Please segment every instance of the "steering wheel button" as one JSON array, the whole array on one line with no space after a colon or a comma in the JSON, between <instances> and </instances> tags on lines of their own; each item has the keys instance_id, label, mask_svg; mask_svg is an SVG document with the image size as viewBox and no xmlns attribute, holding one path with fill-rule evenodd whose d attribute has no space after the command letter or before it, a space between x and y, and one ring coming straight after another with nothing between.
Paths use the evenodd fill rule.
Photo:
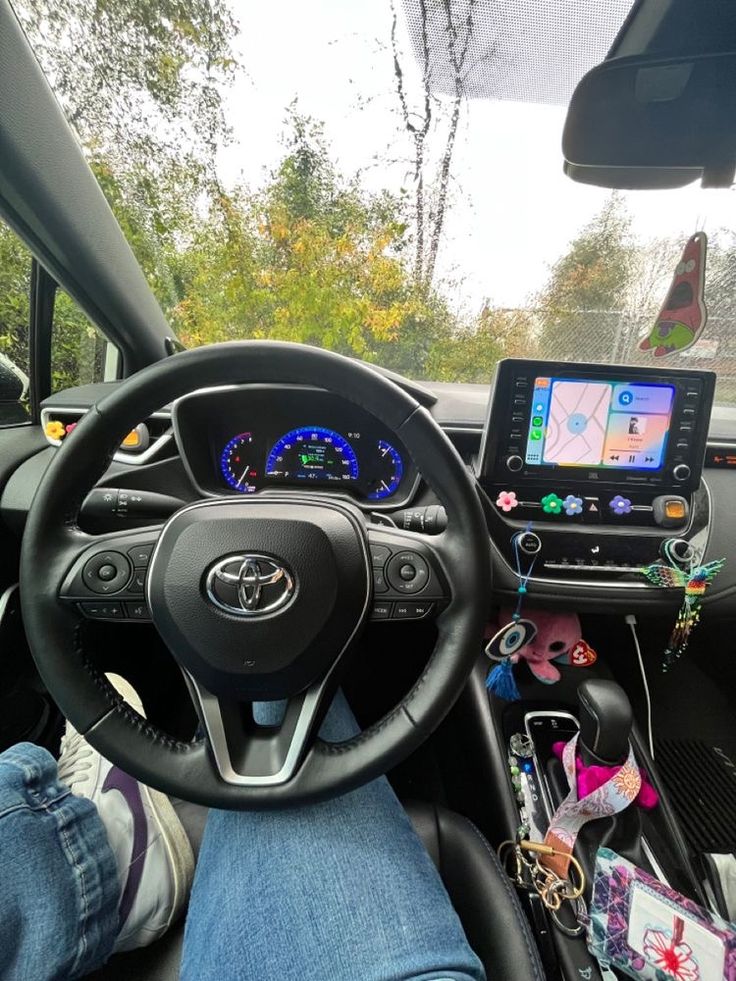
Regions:
<instances>
[{"instance_id":1,"label":"steering wheel button","mask_svg":"<svg viewBox=\"0 0 736 981\"><path fill-rule=\"evenodd\" d=\"M386 566L386 577L391 588L402 593L416 593L425 587L429 580L429 567L425 559L418 553L411 551L402 551L394 555Z\"/></svg>"},{"instance_id":2,"label":"steering wheel button","mask_svg":"<svg viewBox=\"0 0 736 981\"><path fill-rule=\"evenodd\" d=\"M417 619L426 616L432 609L432 603L409 602L396 602L393 615L395 619Z\"/></svg>"},{"instance_id":3,"label":"steering wheel button","mask_svg":"<svg viewBox=\"0 0 736 981\"><path fill-rule=\"evenodd\" d=\"M134 620L150 620L150 614L145 602L132 603L128 601L125 605L126 618Z\"/></svg>"},{"instance_id":4,"label":"steering wheel button","mask_svg":"<svg viewBox=\"0 0 736 981\"><path fill-rule=\"evenodd\" d=\"M370 548L372 565L375 566L382 567L391 555L391 551L387 546L375 543L371 543Z\"/></svg>"},{"instance_id":5,"label":"steering wheel button","mask_svg":"<svg viewBox=\"0 0 736 981\"><path fill-rule=\"evenodd\" d=\"M104 594L116 592L123 588L130 576L131 566L126 556L116 552L101 552L91 557L84 566L82 577L87 588L93 592Z\"/></svg>"},{"instance_id":6,"label":"steering wheel button","mask_svg":"<svg viewBox=\"0 0 736 981\"><path fill-rule=\"evenodd\" d=\"M153 544L142 544L129 549L128 554L136 567L144 567L148 565L153 548Z\"/></svg>"},{"instance_id":7,"label":"steering wheel button","mask_svg":"<svg viewBox=\"0 0 736 981\"><path fill-rule=\"evenodd\" d=\"M388 590L388 588L383 571L379 569L373 569L373 584L375 592L384 592Z\"/></svg>"},{"instance_id":8,"label":"steering wheel button","mask_svg":"<svg viewBox=\"0 0 736 981\"><path fill-rule=\"evenodd\" d=\"M392 604L385 602L375 602L372 607L370 615L370 619L373 620L387 619L391 617Z\"/></svg>"},{"instance_id":9,"label":"steering wheel button","mask_svg":"<svg viewBox=\"0 0 736 981\"><path fill-rule=\"evenodd\" d=\"M122 605L118 602L102 602L83 602L79 604L86 617L93 619L110 620L123 619L123 610Z\"/></svg>"},{"instance_id":10,"label":"steering wheel button","mask_svg":"<svg viewBox=\"0 0 736 981\"><path fill-rule=\"evenodd\" d=\"M142 593L144 590L146 573L146 569L136 568L134 571L133 576L127 588L128 592L135 593Z\"/></svg>"}]
</instances>

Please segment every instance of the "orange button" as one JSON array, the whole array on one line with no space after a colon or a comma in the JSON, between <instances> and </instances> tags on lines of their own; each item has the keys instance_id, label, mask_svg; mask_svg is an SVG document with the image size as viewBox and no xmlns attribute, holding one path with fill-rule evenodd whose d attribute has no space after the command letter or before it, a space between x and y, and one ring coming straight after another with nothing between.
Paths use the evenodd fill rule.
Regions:
<instances>
[{"instance_id":1,"label":"orange button","mask_svg":"<svg viewBox=\"0 0 736 981\"><path fill-rule=\"evenodd\" d=\"M138 429L134 429L126 436L122 442L122 446L126 448L138 448L141 443L141 436Z\"/></svg>"},{"instance_id":2,"label":"orange button","mask_svg":"<svg viewBox=\"0 0 736 981\"><path fill-rule=\"evenodd\" d=\"M665 502L664 510L666 518L675 520L676 519L684 519L686 515L685 504L683 501L675 500L670 500Z\"/></svg>"}]
</instances>

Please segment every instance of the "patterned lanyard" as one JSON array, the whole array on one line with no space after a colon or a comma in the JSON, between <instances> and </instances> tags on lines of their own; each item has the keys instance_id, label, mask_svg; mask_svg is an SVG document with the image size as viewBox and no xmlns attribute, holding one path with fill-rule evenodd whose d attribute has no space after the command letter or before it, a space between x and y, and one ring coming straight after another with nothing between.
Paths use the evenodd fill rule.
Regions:
<instances>
[{"instance_id":1,"label":"patterned lanyard","mask_svg":"<svg viewBox=\"0 0 736 981\"><path fill-rule=\"evenodd\" d=\"M594 791L578 800L575 759L578 737L577 733L566 745L563 751L562 760L570 791L551 819L544 843L554 849L555 853L540 857L540 863L562 879L567 879L573 849L580 829L589 821L606 816L611 816L624 810L637 796L641 787L641 776L630 745L627 761L611 778Z\"/></svg>"}]
</instances>

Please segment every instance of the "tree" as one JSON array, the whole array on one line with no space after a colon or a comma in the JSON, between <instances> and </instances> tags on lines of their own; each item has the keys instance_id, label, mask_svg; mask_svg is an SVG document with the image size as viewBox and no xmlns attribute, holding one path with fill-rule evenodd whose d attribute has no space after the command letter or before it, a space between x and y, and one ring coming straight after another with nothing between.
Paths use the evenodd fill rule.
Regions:
<instances>
[{"instance_id":1,"label":"tree","mask_svg":"<svg viewBox=\"0 0 736 981\"><path fill-rule=\"evenodd\" d=\"M549 358L613 361L621 345L620 333L634 269L629 217L622 197L614 192L600 211L570 244L567 251L552 267L549 280L537 301L541 322L540 346Z\"/></svg>"},{"instance_id":2,"label":"tree","mask_svg":"<svg viewBox=\"0 0 736 981\"><path fill-rule=\"evenodd\" d=\"M285 156L264 189L255 192L242 188L221 197L175 260L184 298L172 312L180 336L188 345L233 338L264 337L314 344L369 360L381 359L400 369L421 373L423 368L405 342L425 329L429 339L440 334L449 315L446 306L417 289L406 270L407 225L402 219L402 201L388 194L368 195L356 183L342 177L332 164L320 124L292 112Z\"/></svg>"},{"instance_id":3,"label":"tree","mask_svg":"<svg viewBox=\"0 0 736 981\"><path fill-rule=\"evenodd\" d=\"M0 219L0 352L6 356L25 373L29 374L30 284L31 270L31 254L14 232Z\"/></svg>"},{"instance_id":4,"label":"tree","mask_svg":"<svg viewBox=\"0 0 736 981\"><path fill-rule=\"evenodd\" d=\"M211 198L219 189L215 160L216 152L229 135L222 108L222 92L238 68L231 44L238 27L226 0L18 0L14 6L39 60L68 117L78 133L92 168L165 310L176 302L175 284L168 275L163 260L176 236L186 235L189 223L202 198Z\"/></svg>"},{"instance_id":5,"label":"tree","mask_svg":"<svg viewBox=\"0 0 736 981\"><path fill-rule=\"evenodd\" d=\"M457 330L438 341L433 347L427 360L427 377L438 381L488 383L498 360L507 357L533 357L535 353L535 328L533 314L526 310L505 310L486 306L476 322L460 326Z\"/></svg>"},{"instance_id":6,"label":"tree","mask_svg":"<svg viewBox=\"0 0 736 981\"><path fill-rule=\"evenodd\" d=\"M466 0L466 10L461 14L451 0L419 0L418 11L419 16L417 54L421 76L418 91L412 95L403 64L404 58L399 45L396 0L391 0L391 40L395 85L403 128L411 140L412 164L414 239L413 276L417 285L429 290L433 282L439 248L445 223L454 152L469 73L492 54L492 50L485 51L471 63L469 56L477 0ZM437 52L430 49L430 37L441 38L443 67L451 79L451 96L444 101L433 93L433 74L437 68Z\"/></svg>"}]
</instances>

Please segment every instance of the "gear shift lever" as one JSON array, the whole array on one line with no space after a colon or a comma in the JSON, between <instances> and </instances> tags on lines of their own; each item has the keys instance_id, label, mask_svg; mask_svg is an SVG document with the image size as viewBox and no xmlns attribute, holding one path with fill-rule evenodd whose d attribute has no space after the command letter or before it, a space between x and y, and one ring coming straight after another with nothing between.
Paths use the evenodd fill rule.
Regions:
<instances>
[{"instance_id":1,"label":"gear shift lever","mask_svg":"<svg viewBox=\"0 0 736 981\"><path fill-rule=\"evenodd\" d=\"M580 733L578 747L583 761L587 766L592 764L612 766L621 764L626 760L629 750L629 740L633 719L632 709L626 693L616 682L592 678L580 684L578 690Z\"/></svg>"}]
</instances>

